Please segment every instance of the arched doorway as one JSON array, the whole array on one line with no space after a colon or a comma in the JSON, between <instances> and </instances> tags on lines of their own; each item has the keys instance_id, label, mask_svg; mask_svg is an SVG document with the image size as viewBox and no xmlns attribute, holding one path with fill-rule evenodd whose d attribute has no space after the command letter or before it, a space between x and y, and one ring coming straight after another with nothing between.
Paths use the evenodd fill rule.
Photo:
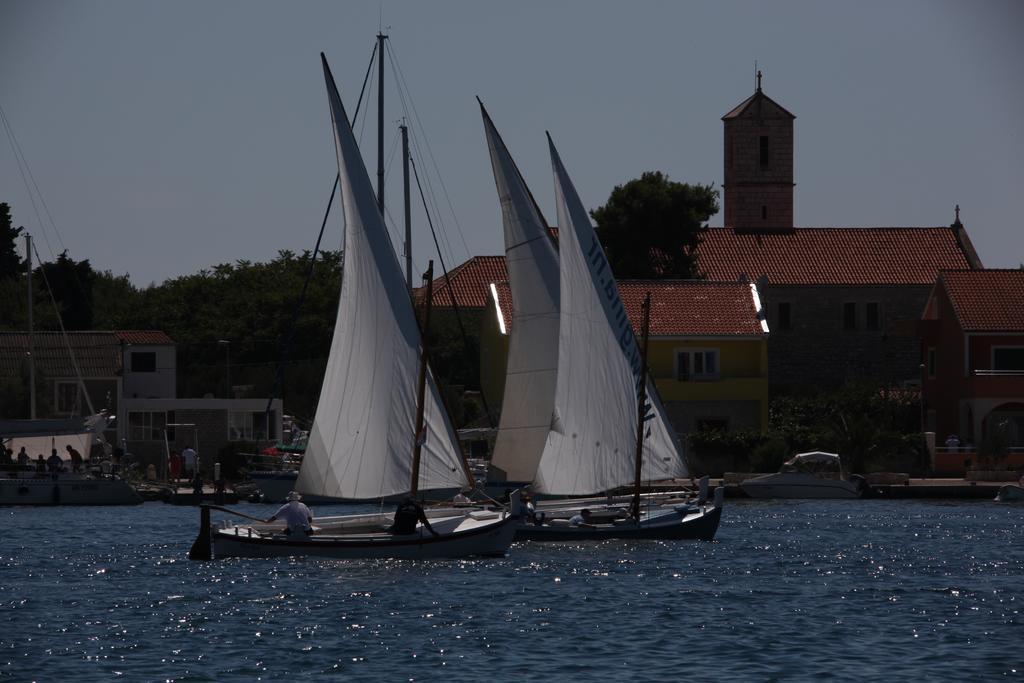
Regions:
<instances>
[{"instance_id":1,"label":"arched doorway","mask_svg":"<svg viewBox=\"0 0 1024 683\"><path fill-rule=\"evenodd\" d=\"M1024 447L1024 403L1018 402L1007 402L996 407L983 419L983 433L987 436L994 435L998 429L1006 439L1006 445L1010 447Z\"/></svg>"}]
</instances>

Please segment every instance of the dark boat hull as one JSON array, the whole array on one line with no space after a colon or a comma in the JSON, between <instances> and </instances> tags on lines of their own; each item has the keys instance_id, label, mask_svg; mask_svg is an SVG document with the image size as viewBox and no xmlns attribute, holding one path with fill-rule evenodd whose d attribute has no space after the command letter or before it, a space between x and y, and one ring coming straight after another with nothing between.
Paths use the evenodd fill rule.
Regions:
<instances>
[{"instance_id":1,"label":"dark boat hull","mask_svg":"<svg viewBox=\"0 0 1024 683\"><path fill-rule=\"evenodd\" d=\"M670 523L647 526L621 523L588 527L561 525L519 525L516 530L516 541L561 542L614 539L699 540L712 541L717 532L721 517L722 507L708 507L700 513L691 514Z\"/></svg>"}]
</instances>

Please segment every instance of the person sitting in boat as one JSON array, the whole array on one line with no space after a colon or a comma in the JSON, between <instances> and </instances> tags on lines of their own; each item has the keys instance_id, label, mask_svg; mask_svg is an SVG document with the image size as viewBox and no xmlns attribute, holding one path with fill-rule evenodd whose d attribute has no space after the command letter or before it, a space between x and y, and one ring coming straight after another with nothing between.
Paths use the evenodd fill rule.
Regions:
<instances>
[{"instance_id":1,"label":"person sitting in boat","mask_svg":"<svg viewBox=\"0 0 1024 683\"><path fill-rule=\"evenodd\" d=\"M13 465L12 451L0 444L0 466L9 466Z\"/></svg>"},{"instance_id":2,"label":"person sitting in boat","mask_svg":"<svg viewBox=\"0 0 1024 683\"><path fill-rule=\"evenodd\" d=\"M464 487L453 497L453 503L460 504L466 504L471 502L470 493L472 492L472 488L468 487Z\"/></svg>"},{"instance_id":3,"label":"person sitting in boat","mask_svg":"<svg viewBox=\"0 0 1024 683\"><path fill-rule=\"evenodd\" d=\"M570 525L577 527L592 527L591 518L592 512L588 509L583 509L577 514L572 516L569 520Z\"/></svg>"},{"instance_id":4,"label":"person sitting in boat","mask_svg":"<svg viewBox=\"0 0 1024 683\"><path fill-rule=\"evenodd\" d=\"M51 454L47 460L47 465L50 472L55 474L59 472L63 469L63 462L61 458L58 454L56 448L52 448Z\"/></svg>"},{"instance_id":5,"label":"person sitting in boat","mask_svg":"<svg viewBox=\"0 0 1024 683\"><path fill-rule=\"evenodd\" d=\"M35 469L37 474L45 474L47 470L47 463L42 453L38 453L35 463Z\"/></svg>"},{"instance_id":6,"label":"person sitting in boat","mask_svg":"<svg viewBox=\"0 0 1024 683\"><path fill-rule=\"evenodd\" d=\"M416 533L417 523L421 523L435 537L439 535L431 526L421 505L413 497L409 496L400 502L396 510L393 523L386 530L389 534L404 535Z\"/></svg>"},{"instance_id":7,"label":"person sitting in boat","mask_svg":"<svg viewBox=\"0 0 1024 683\"><path fill-rule=\"evenodd\" d=\"M72 466L72 470L75 472L79 472L82 468L83 460L81 453L71 445L66 445L66 449L69 455Z\"/></svg>"},{"instance_id":8,"label":"person sitting in boat","mask_svg":"<svg viewBox=\"0 0 1024 683\"><path fill-rule=\"evenodd\" d=\"M301 500L301 495L295 491L291 491L287 497L288 502L281 506L265 523L270 523L278 519L283 519L286 523L285 534L301 533L308 535L312 533L313 515L311 510Z\"/></svg>"},{"instance_id":9,"label":"person sitting in boat","mask_svg":"<svg viewBox=\"0 0 1024 683\"><path fill-rule=\"evenodd\" d=\"M26 451L26 447L22 446L19 451L17 458L18 465L21 467L27 467L30 463L30 457Z\"/></svg>"}]
</instances>

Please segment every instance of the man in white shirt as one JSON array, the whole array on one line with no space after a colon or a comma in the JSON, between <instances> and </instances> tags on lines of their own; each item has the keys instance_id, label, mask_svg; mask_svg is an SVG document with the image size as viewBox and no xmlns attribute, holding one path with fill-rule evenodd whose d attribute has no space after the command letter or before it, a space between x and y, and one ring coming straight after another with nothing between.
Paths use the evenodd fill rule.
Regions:
<instances>
[{"instance_id":1,"label":"man in white shirt","mask_svg":"<svg viewBox=\"0 0 1024 683\"><path fill-rule=\"evenodd\" d=\"M195 472L197 463L197 456L196 452L192 447L188 446L182 451L183 473L186 479L191 479Z\"/></svg>"},{"instance_id":2,"label":"man in white shirt","mask_svg":"<svg viewBox=\"0 0 1024 683\"><path fill-rule=\"evenodd\" d=\"M286 523L286 534L299 533L307 534L312 533L313 515L310 509L301 502L301 495L297 492L293 491L288 494L288 502L280 507L274 515L267 519L265 523L270 523L278 519L283 519Z\"/></svg>"}]
</instances>

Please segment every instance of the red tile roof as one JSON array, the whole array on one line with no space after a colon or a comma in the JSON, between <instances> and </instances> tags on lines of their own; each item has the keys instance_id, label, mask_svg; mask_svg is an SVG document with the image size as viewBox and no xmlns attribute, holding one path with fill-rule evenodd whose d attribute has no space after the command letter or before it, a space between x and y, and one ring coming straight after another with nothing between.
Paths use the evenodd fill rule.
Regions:
<instances>
[{"instance_id":1,"label":"red tile roof","mask_svg":"<svg viewBox=\"0 0 1024 683\"><path fill-rule=\"evenodd\" d=\"M114 333L122 343L143 345L147 344L156 345L174 345L173 341L164 331L148 330L119 330Z\"/></svg>"},{"instance_id":2,"label":"red tile roof","mask_svg":"<svg viewBox=\"0 0 1024 683\"><path fill-rule=\"evenodd\" d=\"M733 280L744 274L753 279L767 275L769 284L814 285L925 285L934 283L940 270L967 269L971 266L951 227L918 228L893 227L863 228L830 228L795 228L792 232L775 234L740 233L728 228L709 228L697 250L699 267L710 280Z\"/></svg>"},{"instance_id":3,"label":"red tile roof","mask_svg":"<svg viewBox=\"0 0 1024 683\"><path fill-rule=\"evenodd\" d=\"M73 350L76 363L83 378L114 378L120 373L122 365L122 347L112 332L67 332L67 343L60 332L35 332L33 341L35 368L41 377L76 378L75 366L67 350L68 343ZM25 368L29 345L29 335L25 332L1 332L0 337L0 377L19 377Z\"/></svg>"},{"instance_id":4,"label":"red tile roof","mask_svg":"<svg viewBox=\"0 0 1024 683\"><path fill-rule=\"evenodd\" d=\"M173 345L173 341L162 331L72 331L67 333L67 341L60 332L35 332L33 340L35 367L41 376L67 378L76 376L75 366L67 349L68 344L72 348L75 361L84 378L110 378L121 374L123 344L162 344ZM0 377L18 377L25 367L29 344L28 332L0 332Z\"/></svg>"},{"instance_id":5,"label":"red tile roof","mask_svg":"<svg viewBox=\"0 0 1024 683\"><path fill-rule=\"evenodd\" d=\"M504 256L475 256L450 270L447 279L443 275L433 280L432 306L441 307L451 307L451 296L454 292L459 308L482 308L490 304L490 296L487 288L490 283L508 280ZM426 291L422 287L415 290L414 297L417 301L421 301Z\"/></svg>"},{"instance_id":6,"label":"red tile roof","mask_svg":"<svg viewBox=\"0 0 1024 683\"><path fill-rule=\"evenodd\" d=\"M940 276L939 286L943 287L951 302L962 329L966 332L1001 332L1024 333L1024 270L991 270L969 271L943 272Z\"/></svg>"},{"instance_id":7,"label":"red tile roof","mask_svg":"<svg viewBox=\"0 0 1024 683\"><path fill-rule=\"evenodd\" d=\"M796 285L932 285L941 270L969 269L972 263L951 227L883 227L861 228L812 227L772 234L736 231L731 228L708 228L697 251L699 268L710 281L734 282L744 275L753 280L767 275L769 284ZM486 284L508 280L503 256L476 256L451 270L450 277L460 307L479 309L490 304ZM450 295L443 276L434 280L434 306L451 307Z\"/></svg>"},{"instance_id":8,"label":"red tile roof","mask_svg":"<svg viewBox=\"0 0 1024 683\"><path fill-rule=\"evenodd\" d=\"M733 282L717 282L686 280L629 280L618 283L620 296L637 335L642 319L642 301L649 290L652 298L650 333L652 337L762 337L764 333L749 284ZM500 306L507 332L511 327L512 298L508 282L496 284Z\"/></svg>"}]
</instances>

